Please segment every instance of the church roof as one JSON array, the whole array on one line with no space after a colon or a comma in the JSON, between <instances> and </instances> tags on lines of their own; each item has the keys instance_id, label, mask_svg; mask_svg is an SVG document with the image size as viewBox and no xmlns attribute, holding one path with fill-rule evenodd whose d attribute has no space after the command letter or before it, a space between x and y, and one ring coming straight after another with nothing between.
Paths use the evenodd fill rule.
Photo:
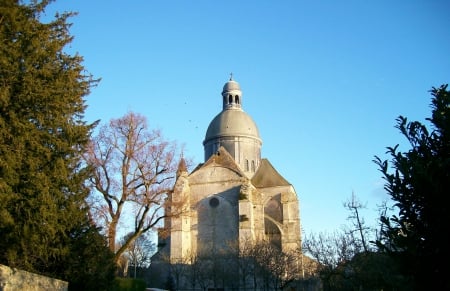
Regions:
<instances>
[{"instance_id":1,"label":"church roof","mask_svg":"<svg viewBox=\"0 0 450 291\"><path fill-rule=\"evenodd\" d=\"M258 169L254 176L252 177L251 181L254 186L258 188L274 187L279 186L289 186L291 185L286 179L281 176L267 159L262 159L261 164Z\"/></svg>"},{"instance_id":2,"label":"church roof","mask_svg":"<svg viewBox=\"0 0 450 291\"><path fill-rule=\"evenodd\" d=\"M181 175L183 172L187 172L187 167L185 159L182 157L180 160L179 164L178 165L177 171L176 173L177 177Z\"/></svg>"},{"instance_id":3,"label":"church roof","mask_svg":"<svg viewBox=\"0 0 450 291\"><path fill-rule=\"evenodd\" d=\"M204 144L209 140L221 137L226 137L241 136L250 137L261 141L258 129L256 124L250 116L241 109L229 109L221 112L213 119L208 127L205 137Z\"/></svg>"},{"instance_id":4,"label":"church roof","mask_svg":"<svg viewBox=\"0 0 450 291\"><path fill-rule=\"evenodd\" d=\"M231 76L229 81L224 85L222 93L223 109L211 122L208 127L203 144L206 145L209 141L223 137L247 137L258 140L261 144L261 140L257 126L253 120L242 108L242 92L239 83L233 80Z\"/></svg>"},{"instance_id":5,"label":"church roof","mask_svg":"<svg viewBox=\"0 0 450 291\"><path fill-rule=\"evenodd\" d=\"M219 165L223 167L227 168L237 173L241 176L245 176L245 175L236 163L234 159L233 158L223 146L221 146L215 154L214 154L204 163L199 164L192 172L191 174L197 171L202 168L204 168L210 165Z\"/></svg>"},{"instance_id":6,"label":"church roof","mask_svg":"<svg viewBox=\"0 0 450 291\"><path fill-rule=\"evenodd\" d=\"M227 93L233 91L241 91L240 85L230 77L230 79L223 87L222 94Z\"/></svg>"}]
</instances>

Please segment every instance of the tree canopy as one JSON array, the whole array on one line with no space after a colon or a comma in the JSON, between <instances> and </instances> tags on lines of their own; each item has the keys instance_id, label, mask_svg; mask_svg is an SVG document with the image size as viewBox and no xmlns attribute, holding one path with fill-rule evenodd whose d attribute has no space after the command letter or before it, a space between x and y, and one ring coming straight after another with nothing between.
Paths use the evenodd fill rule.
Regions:
<instances>
[{"instance_id":1,"label":"tree canopy","mask_svg":"<svg viewBox=\"0 0 450 291\"><path fill-rule=\"evenodd\" d=\"M63 50L71 41L68 19L73 13L57 14L51 22L43 23L40 18L50 1L31 1L27 5L15 0L2 0L0 6L0 238L0 263L30 271L69 280L67 262L74 258L83 258L88 253L86 248L95 248L99 255L105 243L100 237L95 238L97 232L88 219L88 210L85 200L90 190L84 185L89 173L82 165L81 157L94 125L84 122L85 98L97 81L85 71L81 56L68 54Z\"/></svg>"},{"instance_id":2,"label":"tree canopy","mask_svg":"<svg viewBox=\"0 0 450 291\"><path fill-rule=\"evenodd\" d=\"M399 263L402 268L404 275L417 290L425 290L431 285L440 290L450 290L450 283L445 266L448 262L450 252L448 244L449 233L446 224L450 219L450 208L447 202L450 186L450 94L445 84L438 88L434 88L430 91L432 96L431 105L432 112L431 117L426 119L432 124L430 129L418 121L408 122L407 118L400 116L397 120L397 127L412 147L407 152L400 152L398 146L388 147L388 154L392 157L390 162L376 157L375 161L386 180L385 188L391 198L398 213L394 215L385 215L381 217L382 229L381 238L376 242L380 249L388 253Z\"/></svg>"},{"instance_id":3,"label":"tree canopy","mask_svg":"<svg viewBox=\"0 0 450 291\"><path fill-rule=\"evenodd\" d=\"M164 218L170 216L176 207L173 202L169 208L170 199L167 199L173 188L173 182L176 175L177 165L175 158L177 150L176 143L165 140L159 130L149 130L145 116L136 113L130 112L121 118L113 119L107 124L103 125L96 136L92 139L85 155L86 162L94 169L94 174L90 180L93 188L90 203L96 222L103 227L107 234L109 247L115 254L116 262L119 262L120 257L137 238L147 232L155 229ZM121 225L125 227L128 234L122 244L117 245L117 233Z\"/></svg>"}]
</instances>

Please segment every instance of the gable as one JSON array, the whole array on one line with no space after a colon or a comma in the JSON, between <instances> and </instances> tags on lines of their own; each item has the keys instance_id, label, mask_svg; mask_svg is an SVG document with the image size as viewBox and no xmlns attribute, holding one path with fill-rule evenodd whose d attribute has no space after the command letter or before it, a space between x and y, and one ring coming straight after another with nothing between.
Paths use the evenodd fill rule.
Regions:
<instances>
[{"instance_id":1,"label":"gable","mask_svg":"<svg viewBox=\"0 0 450 291\"><path fill-rule=\"evenodd\" d=\"M241 170L229 153L228 153L224 147L220 147L218 151L214 154L204 163L197 166L194 170L189 176L190 183L207 183L225 181L238 180L242 180L242 178L245 178L245 174Z\"/></svg>"}]
</instances>

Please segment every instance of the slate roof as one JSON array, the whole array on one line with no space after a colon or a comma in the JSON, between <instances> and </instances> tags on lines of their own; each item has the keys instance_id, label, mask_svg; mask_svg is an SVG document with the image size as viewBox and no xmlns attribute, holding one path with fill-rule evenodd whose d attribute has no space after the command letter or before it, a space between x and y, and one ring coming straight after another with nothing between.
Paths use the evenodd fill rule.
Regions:
<instances>
[{"instance_id":1,"label":"slate roof","mask_svg":"<svg viewBox=\"0 0 450 291\"><path fill-rule=\"evenodd\" d=\"M266 159L262 159L261 164L251 180L252 183L255 187L260 188L272 187L281 186L290 186L291 184L277 172L270 162Z\"/></svg>"}]
</instances>

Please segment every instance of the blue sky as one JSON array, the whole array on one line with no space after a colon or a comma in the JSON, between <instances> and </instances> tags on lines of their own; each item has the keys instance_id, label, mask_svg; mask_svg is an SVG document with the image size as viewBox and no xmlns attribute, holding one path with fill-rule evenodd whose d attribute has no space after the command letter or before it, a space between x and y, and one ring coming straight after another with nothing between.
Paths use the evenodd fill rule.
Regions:
<instances>
[{"instance_id":1,"label":"blue sky","mask_svg":"<svg viewBox=\"0 0 450 291\"><path fill-rule=\"evenodd\" d=\"M385 157L385 147L406 142L394 126L399 114L414 120L424 121L430 114L430 89L449 82L450 72L450 1L383 1L306 1L300 0L272 1L264 0L234 1L157 1L137 0L121 1L89 0L67 1L59 0L49 6L46 16L53 16L55 11L78 11L78 15L72 19L71 33L75 38L68 50L82 54L87 71L102 80L87 98L86 120L91 121L99 119L104 123L132 111L145 115L151 127L161 128L166 138L184 145L186 155L192 157L196 163L203 162L203 139L210 121L221 109L221 91L231 72L243 91L243 108L257 123L263 142L262 153L295 188L299 197L303 234L335 231L345 224L348 213L342 205L354 193L367 207L363 214L367 223L375 224L377 205L388 198L383 189L381 174L373 162L374 155Z\"/></svg>"}]
</instances>

